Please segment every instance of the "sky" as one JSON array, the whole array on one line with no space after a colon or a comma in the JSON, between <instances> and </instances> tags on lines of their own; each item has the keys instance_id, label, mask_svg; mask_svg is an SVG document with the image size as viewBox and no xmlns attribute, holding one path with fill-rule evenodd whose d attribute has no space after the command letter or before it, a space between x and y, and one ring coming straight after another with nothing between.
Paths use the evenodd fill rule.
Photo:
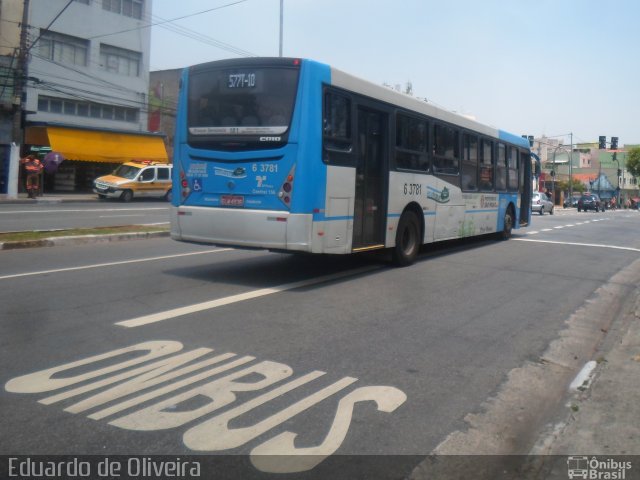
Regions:
<instances>
[{"instance_id":1,"label":"sky","mask_svg":"<svg viewBox=\"0 0 640 480\"><path fill-rule=\"evenodd\" d=\"M554 137L569 144L569 133L573 133L573 143L597 142L599 135L618 136L620 145L640 144L640 29L637 24L640 13L640 2L635 0L367 0L283 0L283 56L310 58L376 83L405 86L410 81L414 95L445 109L471 116L480 122L515 134ZM150 71L179 68L209 61L246 56L279 56L280 0L153 0L152 23Z\"/></svg>"}]
</instances>

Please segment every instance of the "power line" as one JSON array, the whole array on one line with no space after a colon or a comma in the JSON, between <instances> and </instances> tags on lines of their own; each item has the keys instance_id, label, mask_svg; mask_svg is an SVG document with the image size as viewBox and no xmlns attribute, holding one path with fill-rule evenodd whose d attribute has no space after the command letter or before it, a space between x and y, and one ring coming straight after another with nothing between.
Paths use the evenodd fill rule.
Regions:
<instances>
[{"instance_id":1,"label":"power line","mask_svg":"<svg viewBox=\"0 0 640 480\"><path fill-rule=\"evenodd\" d=\"M180 20L229 7L248 1L249 0L238 0L238 1L190 14L168 20L164 20L146 25L105 34L96 35L88 38L91 39L99 38L127 32L144 28L149 28L153 26L160 26ZM203 35L197 34L204 38L208 38L216 44L214 45L227 50L231 49L235 53L246 56L257 56L254 54L224 43ZM176 26L178 28L182 27Z\"/></svg>"},{"instance_id":2,"label":"power line","mask_svg":"<svg viewBox=\"0 0 640 480\"><path fill-rule=\"evenodd\" d=\"M63 8L52 20L45 28L44 31L48 31L49 29L52 25L62 14L75 0L69 0L69 1ZM37 43L40 38L42 34L43 29L40 29L40 33L27 49L25 53L27 56L33 46Z\"/></svg>"}]
</instances>

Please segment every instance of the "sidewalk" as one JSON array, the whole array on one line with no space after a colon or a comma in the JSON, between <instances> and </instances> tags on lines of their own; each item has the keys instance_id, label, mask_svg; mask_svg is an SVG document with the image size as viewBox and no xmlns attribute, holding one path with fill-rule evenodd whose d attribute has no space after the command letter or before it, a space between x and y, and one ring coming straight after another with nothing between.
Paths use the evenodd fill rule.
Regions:
<instances>
[{"instance_id":1,"label":"sidewalk","mask_svg":"<svg viewBox=\"0 0 640 480\"><path fill-rule=\"evenodd\" d=\"M582 466L591 470L586 478L613 478L640 479L640 300L637 287L632 294L635 298L628 302L620 318L612 326L603 343L593 358L597 364L591 376L571 394L567 404L568 418L554 426L551 432L541 438L532 454L543 456L534 461L537 465L531 478L548 480L567 479L571 463L582 461ZM594 457L600 466L594 469Z\"/></svg>"}]
</instances>

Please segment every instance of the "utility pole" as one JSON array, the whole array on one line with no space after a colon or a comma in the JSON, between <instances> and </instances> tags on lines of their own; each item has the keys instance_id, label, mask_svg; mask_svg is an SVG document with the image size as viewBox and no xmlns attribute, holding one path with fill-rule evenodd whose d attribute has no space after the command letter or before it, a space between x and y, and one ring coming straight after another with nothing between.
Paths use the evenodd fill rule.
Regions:
<instances>
[{"instance_id":1,"label":"utility pole","mask_svg":"<svg viewBox=\"0 0 640 480\"><path fill-rule=\"evenodd\" d=\"M24 131L23 119L24 105L24 90L27 66L27 49L28 27L29 4L30 0L23 0L23 8L22 19L20 27L20 33L19 48L17 54L17 65L14 74L14 96L13 103L14 104L12 138L14 143L19 146L23 145Z\"/></svg>"},{"instance_id":2,"label":"utility pole","mask_svg":"<svg viewBox=\"0 0 640 480\"><path fill-rule=\"evenodd\" d=\"M570 139L571 143L569 157L569 205L572 206L573 202L573 179L572 174L573 152L573 135L571 131L570 135Z\"/></svg>"},{"instance_id":3,"label":"utility pole","mask_svg":"<svg viewBox=\"0 0 640 480\"><path fill-rule=\"evenodd\" d=\"M27 62L27 44L28 28L29 0L23 0L23 7L22 18L20 26L19 46L16 53L16 68L13 73L14 77L13 94L12 143L10 151L9 160L7 182L7 193L9 198L18 198L19 170L19 163L21 150L24 142L24 89L26 76Z\"/></svg>"}]
</instances>

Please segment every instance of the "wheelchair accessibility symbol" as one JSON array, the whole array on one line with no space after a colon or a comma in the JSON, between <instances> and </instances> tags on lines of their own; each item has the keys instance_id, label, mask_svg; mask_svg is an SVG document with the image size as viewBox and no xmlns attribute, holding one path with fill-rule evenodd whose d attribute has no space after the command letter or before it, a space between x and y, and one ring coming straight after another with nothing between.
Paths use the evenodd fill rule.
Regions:
<instances>
[{"instance_id":1,"label":"wheelchair accessibility symbol","mask_svg":"<svg viewBox=\"0 0 640 480\"><path fill-rule=\"evenodd\" d=\"M194 192L198 192L202 190L201 180L196 178L197 179L193 179L193 182L192 189Z\"/></svg>"}]
</instances>

